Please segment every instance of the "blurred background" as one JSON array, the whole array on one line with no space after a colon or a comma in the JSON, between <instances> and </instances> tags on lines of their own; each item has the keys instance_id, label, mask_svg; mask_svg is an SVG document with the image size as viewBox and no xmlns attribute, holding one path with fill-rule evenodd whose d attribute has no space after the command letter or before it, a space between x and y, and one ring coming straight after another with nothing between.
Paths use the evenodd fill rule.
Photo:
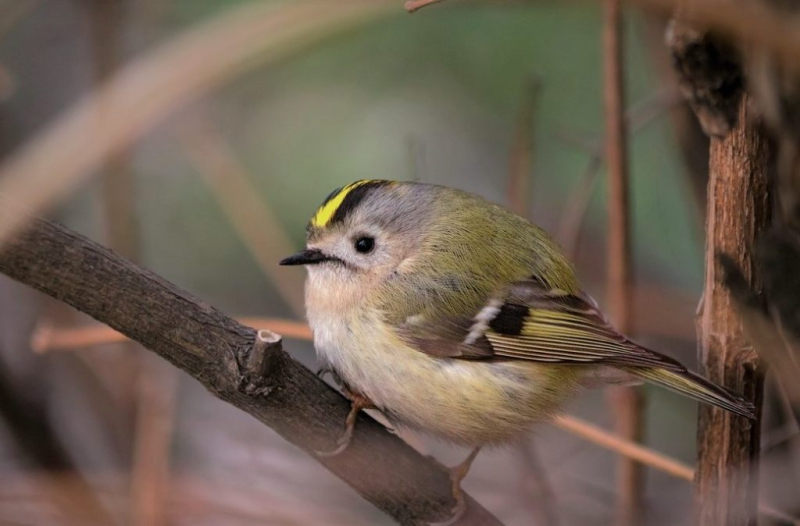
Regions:
<instances>
[{"instance_id":1,"label":"blurred background","mask_svg":"<svg viewBox=\"0 0 800 526\"><path fill-rule=\"evenodd\" d=\"M95 147L94 136L76 137L60 154L71 177L66 192L44 185L37 190L54 196L53 218L131 258L221 310L288 335L284 344L295 358L316 370L312 344L302 335L302 269L278 267L276 261L302 246L307 219L332 189L362 177L416 180L458 187L514 208L548 230L573 257L584 286L603 306L606 287L606 207L600 5L591 3L529 2L446 2L409 16L399 0L359 4L344 13L332 2L325 14L302 9L301 2L177 0L0 0L0 153L5 158L42 135L113 78L134 94L114 106L113 118L97 113L97 133L118 137L111 161L75 168L70 161ZM390 520L308 456L239 410L215 399L190 377L69 308L0 275L0 523L19 525L81 524L188 525L390 524ZM694 368L696 360L695 310L702 290L704 206L708 142L678 92L664 38L665 20L632 8L624 16L625 81L630 142L631 239L634 274L632 336ZM614 515L616 453L545 423L523 443L480 455L463 487L507 524L609 525ZM766 396L775 402L766 416L763 441L762 502L788 512L800 512L796 490L800 468L796 422L769 381ZM696 404L658 388L646 387L646 446L691 465L695 460ZM691 482L664 472L647 469L644 525L685 524L691 509ZM565 411L609 430L613 427L606 395L597 390L584 392ZM403 431L412 445L448 464L457 463L466 452Z\"/></svg>"}]
</instances>

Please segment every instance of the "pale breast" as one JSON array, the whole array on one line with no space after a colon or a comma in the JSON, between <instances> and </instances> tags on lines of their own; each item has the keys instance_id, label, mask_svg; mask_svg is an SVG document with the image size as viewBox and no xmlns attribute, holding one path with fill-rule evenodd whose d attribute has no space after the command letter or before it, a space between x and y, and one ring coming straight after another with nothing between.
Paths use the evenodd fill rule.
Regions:
<instances>
[{"instance_id":1,"label":"pale breast","mask_svg":"<svg viewBox=\"0 0 800 526\"><path fill-rule=\"evenodd\" d=\"M395 336L392 331L375 316L331 314L308 312L319 358L335 370L348 385L367 396L393 420L405 425L432 433L450 441L467 445L487 444L505 441L528 429L530 425L551 415L577 385L578 373L569 367L520 362L491 362L435 358L408 347Z\"/></svg>"}]
</instances>

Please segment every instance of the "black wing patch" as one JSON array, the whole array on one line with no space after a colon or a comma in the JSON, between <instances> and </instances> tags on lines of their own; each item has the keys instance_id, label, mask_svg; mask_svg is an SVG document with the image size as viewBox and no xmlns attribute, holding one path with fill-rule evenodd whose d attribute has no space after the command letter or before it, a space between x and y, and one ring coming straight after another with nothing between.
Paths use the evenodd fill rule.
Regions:
<instances>
[{"instance_id":1,"label":"black wing patch","mask_svg":"<svg viewBox=\"0 0 800 526\"><path fill-rule=\"evenodd\" d=\"M398 330L399 335L420 352L442 357L472 359L514 359L549 363L600 364L621 367L657 367L684 372L684 367L672 359L648 350L631 341L613 328L588 296L547 289L540 281L532 279L516 283L500 296L490 301L473 319L443 322L411 319Z\"/></svg>"}]
</instances>

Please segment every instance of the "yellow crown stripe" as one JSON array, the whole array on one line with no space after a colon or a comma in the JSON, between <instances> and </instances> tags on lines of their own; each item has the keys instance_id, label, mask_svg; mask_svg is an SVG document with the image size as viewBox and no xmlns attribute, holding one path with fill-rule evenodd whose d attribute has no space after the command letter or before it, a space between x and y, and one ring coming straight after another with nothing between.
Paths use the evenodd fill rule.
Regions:
<instances>
[{"instance_id":1,"label":"yellow crown stripe","mask_svg":"<svg viewBox=\"0 0 800 526\"><path fill-rule=\"evenodd\" d=\"M356 188L372 182L372 180L360 180L343 187L338 193L331 198L319 208L313 217L311 222L314 227L325 227L330 221L348 194Z\"/></svg>"}]
</instances>

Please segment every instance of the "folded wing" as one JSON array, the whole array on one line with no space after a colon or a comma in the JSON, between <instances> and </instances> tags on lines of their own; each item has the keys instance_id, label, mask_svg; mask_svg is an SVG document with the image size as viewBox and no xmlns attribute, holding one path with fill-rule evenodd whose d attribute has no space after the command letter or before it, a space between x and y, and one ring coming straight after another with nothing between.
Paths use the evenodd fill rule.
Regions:
<instances>
[{"instance_id":1,"label":"folded wing","mask_svg":"<svg viewBox=\"0 0 800 526\"><path fill-rule=\"evenodd\" d=\"M483 308L471 318L457 319L432 319L421 316L413 316L397 329L400 337L416 350L438 357L477 360L520 360L544 363L611 366L702 401L713 404L738 414L753 418L753 405L740 397L690 372L677 361L636 344L613 328L592 299L584 294L571 294L564 291L550 289L534 277L516 283L488 300Z\"/></svg>"}]
</instances>

